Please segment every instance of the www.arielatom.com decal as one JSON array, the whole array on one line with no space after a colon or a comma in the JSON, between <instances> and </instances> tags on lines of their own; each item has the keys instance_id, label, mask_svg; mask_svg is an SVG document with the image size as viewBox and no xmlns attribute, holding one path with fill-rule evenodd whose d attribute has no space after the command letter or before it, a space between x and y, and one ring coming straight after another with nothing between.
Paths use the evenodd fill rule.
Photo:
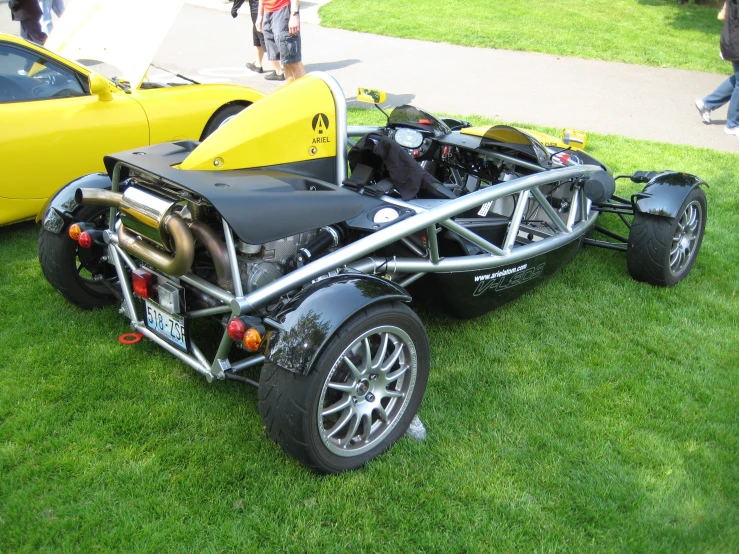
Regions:
<instances>
[{"instance_id":1,"label":"www.arielatom.com decal","mask_svg":"<svg viewBox=\"0 0 739 554\"><path fill-rule=\"evenodd\" d=\"M472 296L479 296L487 291L500 291L517 286L536 278L542 275L546 263L542 263L529 269L528 264L524 264L516 267L503 269L491 274L475 276L475 282L479 283Z\"/></svg>"}]
</instances>

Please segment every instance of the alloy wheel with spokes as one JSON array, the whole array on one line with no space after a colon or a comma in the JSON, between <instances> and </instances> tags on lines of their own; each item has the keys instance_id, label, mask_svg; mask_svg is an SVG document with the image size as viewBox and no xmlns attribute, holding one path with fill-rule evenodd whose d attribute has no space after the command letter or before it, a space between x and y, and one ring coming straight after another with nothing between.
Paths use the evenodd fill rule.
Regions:
<instances>
[{"instance_id":1,"label":"alloy wheel with spokes","mask_svg":"<svg viewBox=\"0 0 739 554\"><path fill-rule=\"evenodd\" d=\"M692 261L693 257L697 252L696 246L699 242L702 231L701 225L703 221L703 214L701 204L697 201L693 201L685 208L680 217L672 241L672 248L670 252L670 268L673 274L680 274L688 264Z\"/></svg>"},{"instance_id":2,"label":"alloy wheel with spokes","mask_svg":"<svg viewBox=\"0 0 739 554\"><path fill-rule=\"evenodd\" d=\"M629 272L634 279L659 286L673 286L686 277L691 270L697 258L705 231L707 208L705 193L701 189L696 187L689 192L678 210L676 217L672 218L651 213L637 213L632 223L628 239L627 252L627 265Z\"/></svg>"},{"instance_id":3,"label":"alloy wheel with spokes","mask_svg":"<svg viewBox=\"0 0 739 554\"><path fill-rule=\"evenodd\" d=\"M334 364L323 387L319 401L321 408L318 422L321 439L330 451L341 456L356 455L371 448L385 437L399 421L412 395L417 373L417 357L413 343L407 333L395 326L383 326L368 331L359 337L343 351Z\"/></svg>"},{"instance_id":4,"label":"alloy wheel with spokes","mask_svg":"<svg viewBox=\"0 0 739 554\"><path fill-rule=\"evenodd\" d=\"M383 302L364 309L352 316L326 344L309 375L297 375L270 362L265 363L260 375L259 410L268 433L287 453L319 473L336 473L356 469L380 455L405 433L421 402L428 378L430 363L430 351L425 329L415 313L401 302Z\"/></svg>"}]
</instances>

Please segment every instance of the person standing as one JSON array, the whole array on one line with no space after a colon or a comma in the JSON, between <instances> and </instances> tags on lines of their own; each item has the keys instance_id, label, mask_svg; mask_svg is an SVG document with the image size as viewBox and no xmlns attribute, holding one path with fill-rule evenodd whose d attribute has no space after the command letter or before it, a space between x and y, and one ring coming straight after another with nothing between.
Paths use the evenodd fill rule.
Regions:
<instances>
[{"instance_id":1,"label":"person standing","mask_svg":"<svg viewBox=\"0 0 739 554\"><path fill-rule=\"evenodd\" d=\"M709 95L701 99L697 99L695 103L698 110L705 123L711 123L711 112L729 102L726 125L724 129L725 133L739 137L739 0L726 0L722 12L724 16L724 24L720 40L721 56L726 60L731 62L734 74L727 79Z\"/></svg>"},{"instance_id":2,"label":"person standing","mask_svg":"<svg viewBox=\"0 0 739 554\"><path fill-rule=\"evenodd\" d=\"M265 40L263 34L256 29L256 21L258 13L259 0L248 0L249 4L252 23L252 27L253 43L255 51L255 61L247 63L246 67L252 71L259 73L264 73L264 69L262 63L265 52ZM271 80L285 80L280 64L279 60L271 61L274 69L264 77ZM238 10L243 4L245 0L234 0L231 12L232 17L236 18L238 14Z\"/></svg>"},{"instance_id":3,"label":"person standing","mask_svg":"<svg viewBox=\"0 0 739 554\"><path fill-rule=\"evenodd\" d=\"M255 23L256 29L264 34L268 59L272 61L279 59L283 65L286 81L291 82L305 75L305 69L302 62L300 27L299 0L259 0L258 13Z\"/></svg>"},{"instance_id":4,"label":"person standing","mask_svg":"<svg viewBox=\"0 0 739 554\"><path fill-rule=\"evenodd\" d=\"M25 39L38 44L43 45L48 37L43 31L40 22L42 11L38 0L10 0L9 5L11 12L11 19L20 22L21 33L20 34L21 38Z\"/></svg>"},{"instance_id":5,"label":"person standing","mask_svg":"<svg viewBox=\"0 0 739 554\"><path fill-rule=\"evenodd\" d=\"M53 28L52 15L52 11L57 17L61 17L65 10L64 0L40 0L41 8L42 9L41 24L42 31L48 35L50 34Z\"/></svg>"}]
</instances>

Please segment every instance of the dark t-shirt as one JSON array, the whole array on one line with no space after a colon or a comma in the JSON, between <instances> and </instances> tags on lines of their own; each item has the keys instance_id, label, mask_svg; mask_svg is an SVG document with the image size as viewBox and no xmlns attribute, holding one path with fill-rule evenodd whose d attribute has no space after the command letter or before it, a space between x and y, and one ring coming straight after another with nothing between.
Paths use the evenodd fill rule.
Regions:
<instances>
[{"instance_id":1,"label":"dark t-shirt","mask_svg":"<svg viewBox=\"0 0 739 554\"><path fill-rule=\"evenodd\" d=\"M726 19L725 19L720 41L721 52L724 59L731 61L739 61L739 0L727 0Z\"/></svg>"}]
</instances>

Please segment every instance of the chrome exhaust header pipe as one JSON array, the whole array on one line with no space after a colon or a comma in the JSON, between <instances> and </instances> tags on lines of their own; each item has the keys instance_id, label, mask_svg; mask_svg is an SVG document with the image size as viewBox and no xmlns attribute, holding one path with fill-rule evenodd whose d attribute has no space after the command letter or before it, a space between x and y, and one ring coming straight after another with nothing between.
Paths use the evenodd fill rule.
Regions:
<instances>
[{"instance_id":1,"label":"chrome exhaust header pipe","mask_svg":"<svg viewBox=\"0 0 739 554\"><path fill-rule=\"evenodd\" d=\"M76 191L75 198L78 204L106 206L120 209L121 221L117 234L119 245L123 250L137 257L166 274L180 277L189 271L194 260L194 240L187 223L179 215L170 213L174 203L131 187L122 194L102 189L81 188ZM168 254L156 247L140 239L126 227L126 222L134 222L134 231L165 247L171 246L172 254Z\"/></svg>"},{"instance_id":2,"label":"chrome exhaust header pipe","mask_svg":"<svg viewBox=\"0 0 739 554\"><path fill-rule=\"evenodd\" d=\"M89 205L95 205L119 208L123 195L124 194L104 189L80 188L75 193L75 200L78 204Z\"/></svg>"},{"instance_id":3,"label":"chrome exhaust header pipe","mask_svg":"<svg viewBox=\"0 0 739 554\"><path fill-rule=\"evenodd\" d=\"M194 237L202 243L211 257L216 270L218 286L225 290L233 292L234 288L233 279L231 275L228 252L225 244L210 226L200 221L195 220L189 223L189 227Z\"/></svg>"},{"instance_id":4,"label":"chrome exhaust header pipe","mask_svg":"<svg viewBox=\"0 0 739 554\"><path fill-rule=\"evenodd\" d=\"M194 240L187 224L179 215L171 215L165 219L164 226L172 242L174 253L170 255L163 252L159 249L139 239L121 224L118 228L118 238L120 247L166 274L180 277L189 272L194 260Z\"/></svg>"}]
</instances>

